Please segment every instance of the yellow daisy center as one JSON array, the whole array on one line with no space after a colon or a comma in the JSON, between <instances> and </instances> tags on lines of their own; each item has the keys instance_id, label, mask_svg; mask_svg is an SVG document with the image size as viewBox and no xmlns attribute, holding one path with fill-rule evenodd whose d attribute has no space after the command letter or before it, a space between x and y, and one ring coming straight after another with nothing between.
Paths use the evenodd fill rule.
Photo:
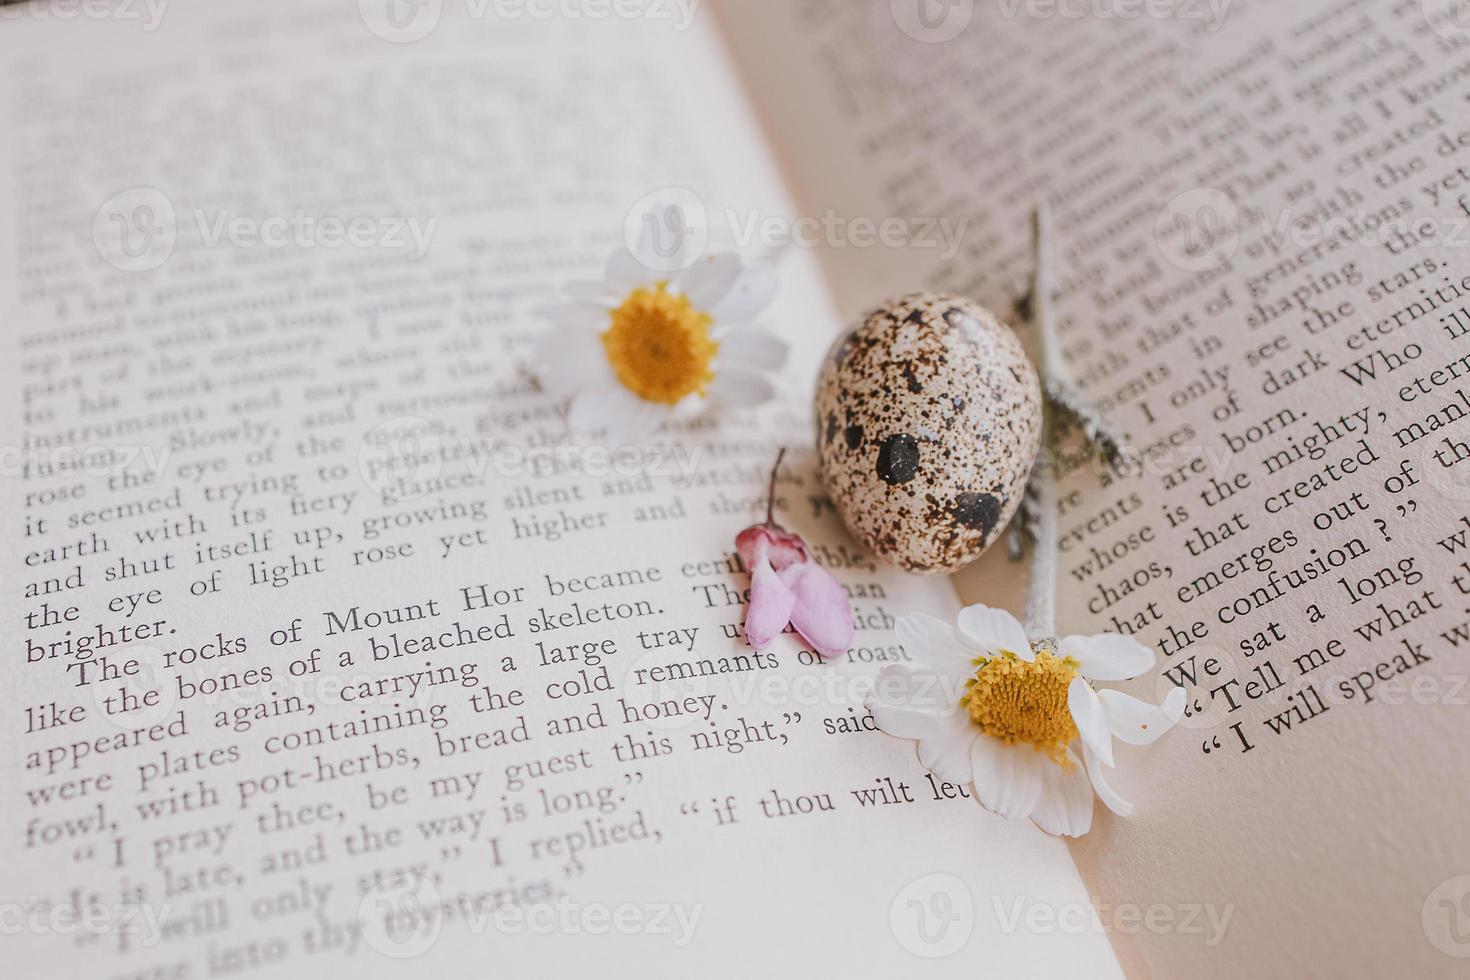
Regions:
<instances>
[{"instance_id":1,"label":"yellow daisy center","mask_svg":"<svg viewBox=\"0 0 1470 980\"><path fill-rule=\"evenodd\" d=\"M1080 665L1074 660L1059 658L1049 652L1038 652L1034 662L1024 661L1009 653L983 662L975 675L967 684L968 691L962 700L971 717L984 733L1010 744L1029 744L1066 769L1073 767L1066 748L1080 735L1068 708L1068 687L1078 674Z\"/></svg>"},{"instance_id":2,"label":"yellow daisy center","mask_svg":"<svg viewBox=\"0 0 1470 980\"><path fill-rule=\"evenodd\" d=\"M712 365L719 346L709 335L714 318L695 309L686 296L670 294L662 281L654 286L635 289L611 315L611 327L600 336L609 362L621 384L646 401L674 405L693 393L703 393L714 376Z\"/></svg>"}]
</instances>

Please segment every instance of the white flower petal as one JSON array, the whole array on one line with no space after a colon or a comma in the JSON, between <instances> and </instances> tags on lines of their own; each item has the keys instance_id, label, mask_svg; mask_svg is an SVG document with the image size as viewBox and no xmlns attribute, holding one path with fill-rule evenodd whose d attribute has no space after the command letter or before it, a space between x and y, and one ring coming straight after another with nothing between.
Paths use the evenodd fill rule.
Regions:
<instances>
[{"instance_id":1,"label":"white flower petal","mask_svg":"<svg viewBox=\"0 0 1470 980\"><path fill-rule=\"evenodd\" d=\"M719 359L723 363L770 371L776 371L784 366L789 356L790 344L769 332L753 328L743 328L731 332L719 338Z\"/></svg>"},{"instance_id":2,"label":"white flower petal","mask_svg":"<svg viewBox=\"0 0 1470 980\"><path fill-rule=\"evenodd\" d=\"M1098 755L1084 746L1084 756L1088 777L1097 795L1110 810L1121 817L1131 817L1134 811L1134 806L1118 794L1107 781Z\"/></svg>"},{"instance_id":3,"label":"white flower petal","mask_svg":"<svg viewBox=\"0 0 1470 980\"><path fill-rule=\"evenodd\" d=\"M1165 699L1163 706L1157 706L1114 690L1099 690L1098 695L1107 714L1110 729L1117 738L1131 745L1150 745L1174 726L1182 716L1186 697L1184 690L1176 687Z\"/></svg>"},{"instance_id":4,"label":"white flower petal","mask_svg":"<svg viewBox=\"0 0 1470 980\"><path fill-rule=\"evenodd\" d=\"M750 323L766 309L775 298L778 288L778 278L774 267L771 263L762 261L754 263L744 268L725 296L708 309L718 325L733 325Z\"/></svg>"},{"instance_id":5,"label":"white flower petal","mask_svg":"<svg viewBox=\"0 0 1470 980\"><path fill-rule=\"evenodd\" d=\"M624 295L639 287L650 286L660 278L652 269L645 265L627 248L619 248L611 254L606 264L604 276L610 292L619 295Z\"/></svg>"},{"instance_id":6,"label":"white flower petal","mask_svg":"<svg viewBox=\"0 0 1470 980\"><path fill-rule=\"evenodd\" d=\"M586 280L584 281L573 281L564 285L563 294L568 300L581 303L594 303L605 309L609 309L622 299L605 280Z\"/></svg>"},{"instance_id":7,"label":"white flower petal","mask_svg":"<svg viewBox=\"0 0 1470 980\"><path fill-rule=\"evenodd\" d=\"M1093 791L1091 782L1085 769L1069 750L1068 757L1072 764L1070 770L1050 762L1042 768L1042 793L1032 813L1032 820L1045 832L1056 836L1081 837L1091 829L1093 806Z\"/></svg>"},{"instance_id":8,"label":"white flower petal","mask_svg":"<svg viewBox=\"0 0 1470 980\"><path fill-rule=\"evenodd\" d=\"M1113 766L1112 736L1109 727L1109 716L1097 694L1082 676L1073 679L1068 689L1068 708L1086 746L1096 751L1107 765Z\"/></svg>"},{"instance_id":9,"label":"white flower petal","mask_svg":"<svg viewBox=\"0 0 1470 980\"><path fill-rule=\"evenodd\" d=\"M621 418L617 411L625 404L617 395L617 389L611 385L600 384L583 389L573 399L568 412L568 424L573 430L581 432L601 432Z\"/></svg>"},{"instance_id":10,"label":"white flower petal","mask_svg":"<svg viewBox=\"0 0 1470 980\"><path fill-rule=\"evenodd\" d=\"M973 778L971 758L971 747L975 739L982 737L977 729L971 724L967 715L957 712L939 717L940 726L934 737L922 739L918 743L918 756L922 765L944 781L962 785L970 783Z\"/></svg>"},{"instance_id":11,"label":"white flower petal","mask_svg":"<svg viewBox=\"0 0 1470 980\"><path fill-rule=\"evenodd\" d=\"M610 382L612 377L600 344L590 342L585 333L575 328L563 328L551 329L536 341L534 371L544 390L557 399L568 398L590 385Z\"/></svg>"},{"instance_id":12,"label":"white flower petal","mask_svg":"<svg viewBox=\"0 0 1470 980\"><path fill-rule=\"evenodd\" d=\"M605 330L610 324L609 309L605 306L590 302L560 302L536 308L535 313L538 317L549 320L559 326L582 331L585 339L587 335Z\"/></svg>"},{"instance_id":13,"label":"white flower petal","mask_svg":"<svg viewBox=\"0 0 1470 980\"><path fill-rule=\"evenodd\" d=\"M917 742L942 738L946 730L946 716L918 710L874 703L869 705L869 710L878 728L885 733L895 737L913 740Z\"/></svg>"},{"instance_id":14,"label":"white flower petal","mask_svg":"<svg viewBox=\"0 0 1470 980\"><path fill-rule=\"evenodd\" d=\"M644 443L667 422L675 417L668 407L657 403L638 399L634 396L632 406L626 409L626 413L618 429L609 435L609 443L615 447Z\"/></svg>"},{"instance_id":15,"label":"white flower petal","mask_svg":"<svg viewBox=\"0 0 1470 980\"><path fill-rule=\"evenodd\" d=\"M867 708L881 730L896 737L920 740L939 738L947 729L947 723L943 716L952 713L952 707L934 696L932 677L927 680L905 666L893 665L880 672L866 701Z\"/></svg>"},{"instance_id":16,"label":"white flower petal","mask_svg":"<svg viewBox=\"0 0 1470 980\"><path fill-rule=\"evenodd\" d=\"M777 392L773 383L755 371L727 367L718 370L715 377L706 388L706 396L711 402L735 410L757 406L775 398Z\"/></svg>"},{"instance_id":17,"label":"white flower petal","mask_svg":"<svg viewBox=\"0 0 1470 980\"><path fill-rule=\"evenodd\" d=\"M954 627L940 619L922 614L910 614L898 617L896 625L896 636L904 651L918 664L949 680L956 697L963 693L963 685L977 670L976 651L967 645Z\"/></svg>"},{"instance_id":18,"label":"white flower petal","mask_svg":"<svg viewBox=\"0 0 1470 980\"><path fill-rule=\"evenodd\" d=\"M1008 745L997 739L983 736L975 741L971 751L975 796L983 806L1008 820L1016 821L1029 817L1041 796L1042 788L1042 766L1053 764L1030 746Z\"/></svg>"},{"instance_id":19,"label":"white flower petal","mask_svg":"<svg viewBox=\"0 0 1470 980\"><path fill-rule=\"evenodd\" d=\"M959 629L977 649L990 653L1008 652L1025 661L1034 661L1034 655L1023 627L1009 612L980 605L973 605L962 610L958 618Z\"/></svg>"},{"instance_id":20,"label":"white flower petal","mask_svg":"<svg viewBox=\"0 0 1470 980\"><path fill-rule=\"evenodd\" d=\"M1083 675L1092 680L1103 681L1122 681L1138 677L1152 669L1156 661L1156 652L1130 637L1118 634L1104 634L1090 637L1070 636L1062 639L1059 646L1060 655L1078 660Z\"/></svg>"},{"instance_id":21,"label":"white flower petal","mask_svg":"<svg viewBox=\"0 0 1470 980\"><path fill-rule=\"evenodd\" d=\"M709 256L695 263L679 275L674 283L696 310L710 313L729 296L742 276L742 264L739 256L732 253L721 253Z\"/></svg>"},{"instance_id":22,"label":"white flower petal","mask_svg":"<svg viewBox=\"0 0 1470 980\"><path fill-rule=\"evenodd\" d=\"M573 399L568 415L568 424L575 431L595 434L602 433L611 445L624 445L654 429L672 414L668 407L644 401L617 383L597 383L583 390Z\"/></svg>"},{"instance_id":23,"label":"white flower petal","mask_svg":"<svg viewBox=\"0 0 1470 980\"><path fill-rule=\"evenodd\" d=\"M638 238L632 249L632 255L644 271L645 282L671 281L677 274L695 264L699 257L695 248L704 244L705 238L691 222L691 217L683 203L676 200L667 200L652 207L638 217Z\"/></svg>"},{"instance_id":24,"label":"white flower petal","mask_svg":"<svg viewBox=\"0 0 1470 980\"><path fill-rule=\"evenodd\" d=\"M958 709L960 700L965 691L964 685L932 670L901 665L893 665L878 674L871 697L882 703L910 710L918 710L934 715L952 714Z\"/></svg>"},{"instance_id":25,"label":"white flower petal","mask_svg":"<svg viewBox=\"0 0 1470 980\"><path fill-rule=\"evenodd\" d=\"M1176 687L1167 695L1162 703L1161 708L1171 726L1176 725L1182 720L1186 710L1187 696L1184 689Z\"/></svg>"}]
</instances>

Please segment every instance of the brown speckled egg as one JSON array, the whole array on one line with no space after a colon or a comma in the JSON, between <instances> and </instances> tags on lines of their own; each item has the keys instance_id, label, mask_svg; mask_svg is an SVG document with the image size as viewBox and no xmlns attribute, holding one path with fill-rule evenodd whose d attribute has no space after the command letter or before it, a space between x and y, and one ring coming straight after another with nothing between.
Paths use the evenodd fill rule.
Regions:
<instances>
[{"instance_id":1,"label":"brown speckled egg","mask_svg":"<svg viewBox=\"0 0 1470 980\"><path fill-rule=\"evenodd\" d=\"M816 396L818 454L825 485L852 533L878 555L908 570L928 574L945 574L975 561L999 537L1018 507L1039 449L1042 429L1042 398L1037 374L1013 332L980 304L954 295L923 293L904 296L873 311L834 345L822 368Z\"/></svg>"}]
</instances>

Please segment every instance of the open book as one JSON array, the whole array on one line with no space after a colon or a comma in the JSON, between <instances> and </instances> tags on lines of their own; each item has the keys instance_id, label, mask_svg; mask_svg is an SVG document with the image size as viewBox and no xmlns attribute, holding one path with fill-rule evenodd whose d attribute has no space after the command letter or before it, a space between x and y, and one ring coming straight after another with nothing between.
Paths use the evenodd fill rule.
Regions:
<instances>
[{"instance_id":1,"label":"open book","mask_svg":"<svg viewBox=\"0 0 1470 980\"><path fill-rule=\"evenodd\" d=\"M619 975L1458 976L1470 951L1470 847L1465 843L1470 487L1468 34L1451 0L1068 4L975 1L475 2L50 3L1 7L0 320L5 325L6 422L3 837L7 975L84 977ZM964 601L1019 607L1024 574L996 553L952 582L908 576L873 562L836 521L812 466L810 392L821 354L846 320L888 296L927 287L965 293L1011 319L1030 268L1027 213L1043 197L1057 213L1063 341L1074 373L1145 455L1144 473L1118 481L1079 460L1064 485L1059 619L1065 632L1129 631L1161 653L1139 696L1187 688L1186 720L1153 748L1121 752L1117 783L1140 811L1069 845L994 816L921 770L910 745L874 731L861 705L878 669L906 658L892 625L906 611L952 617ZM714 249L780 253L781 293L768 321L794 348L778 403L666 431L648 450L613 456L573 437L534 381L535 312L568 280L594 275L641 203L676 193L701 212ZM758 656L740 635L748 581L732 539L765 512L765 474L780 445L796 450L780 473L776 508L850 590L859 630L849 655L823 665L791 634Z\"/></svg>"}]
</instances>

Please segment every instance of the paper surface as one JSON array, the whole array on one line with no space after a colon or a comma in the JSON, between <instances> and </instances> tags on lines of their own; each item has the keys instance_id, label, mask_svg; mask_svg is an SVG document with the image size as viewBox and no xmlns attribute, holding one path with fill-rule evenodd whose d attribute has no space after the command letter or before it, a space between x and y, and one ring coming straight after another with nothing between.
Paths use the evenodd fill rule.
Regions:
<instances>
[{"instance_id":1,"label":"paper surface","mask_svg":"<svg viewBox=\"0 0 1470 980\"><path fill-rule=\"evenodd\" d=\"M720 7L733 45L804 212L907 222L914 238L894 249L824 248L823 263L844 316L896 292L946 287L1008 312L1030 269L1027 211L1044 196L1057 212L1062 340L1077 377L1148 458L1142 477L1116 484L1084 462L1066 486L1059 616L1064 632L1128 629L1161 652L1159 674L1134 693L1157 700L1175 683L1191 692L1186 724L1150 750L1123 753L1115 782L1140 811L1128 821L1105 817L1073 851L1130 976L1461 976L1470 950L1470 855L1459 827L1466 804L1465 532L1467 291L1465 58L1470 39L1453 3L1013 4L813 3L727 3ZM965 599L1019 607L1018 574L997 555L960 579ZM956 250L926 244L920 231L941 217L967 225Z\"/></svg>"},{"instance_id":2,"label":"paper surface","mask_svg":"<svg viewBox=\"0 0 1470 980\"><path fill-rule=\"evenodd\" d=\"M755 217L794 213L708 16L590 19L449 3L403 8L285 3L169 5L157 21L33 10L0 23L5 78L0 307L6 330L8 598L3 686L12 750L1 757L8 968L23 977L585 974L1117 975L1105 937L1094 931L1023 929L1037 915L1083 921L1088 902L1064 845L930 789L909 745L861 727L863 691L881 665L903 656L890 630L898 612L954 613L949 587L872 566L830 517L810 467L807 400L818 357L840 325L810 255L790 254L769 323L795 345L778 404L681 431L658 453L614 458L574 439L530 379L537 309L566 281L596 276L641 199L673 187ZM852 590L860 627L854 652L837 665L816 665L791 635L758 659L739 636L747 577L731 560L734 533L763 515L766 473L781 443L797 449L780 476L778 512Z\"/></svg>"}]
</instances>

